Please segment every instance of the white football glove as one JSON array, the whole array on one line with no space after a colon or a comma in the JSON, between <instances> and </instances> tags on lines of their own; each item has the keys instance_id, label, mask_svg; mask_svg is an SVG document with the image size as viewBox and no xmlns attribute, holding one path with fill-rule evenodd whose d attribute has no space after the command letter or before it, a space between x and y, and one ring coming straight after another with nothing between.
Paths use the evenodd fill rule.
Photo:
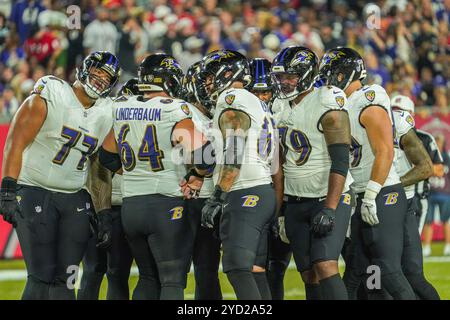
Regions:
<instances>
[{"instance_id":1,"label":"white football glove","mask_svg":"<svg viewBox=\"0 0 450 320\"><path fill-rule=\"evenodd\" d=\"M284 216L280 216L279 218L278 216L279 232L279 236L282 241L287 244L290 244L290 242L286 234L285 225L285 218Z\"/></svg>"},{"instance_id":2,"label":"white football glove","mask_svg":"<svg viewBox=\"0 0 450 320\"><path fill-rule=\"evenodd\" d=\"M372 226L377 225L379 222L377 215L377 211L376 198L382 186L374 181L370 180L367 186L364 196L362 200L361 213L361 217L363 221Z\"/></svg>"}]
</instances>

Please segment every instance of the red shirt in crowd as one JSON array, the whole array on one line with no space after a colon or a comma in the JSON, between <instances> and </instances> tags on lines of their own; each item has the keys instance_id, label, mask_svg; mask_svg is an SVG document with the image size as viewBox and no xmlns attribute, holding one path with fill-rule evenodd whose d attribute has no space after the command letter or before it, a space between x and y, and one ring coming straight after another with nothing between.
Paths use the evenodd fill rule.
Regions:
<instances>
[{"instance_id":1,"label":"red shirt in crowd","mask_svg":"<svg viewBox=\"0 0 450 320\"><path fill-rule=\"evenodd\" d=\"M37 33L33 38L26 39L24 45L26 52L29 57L36 57L39 62L44 62L48 58L59 48L60 44L58 38L50 31L45 31Z\"/></svg>"}]
</instances>

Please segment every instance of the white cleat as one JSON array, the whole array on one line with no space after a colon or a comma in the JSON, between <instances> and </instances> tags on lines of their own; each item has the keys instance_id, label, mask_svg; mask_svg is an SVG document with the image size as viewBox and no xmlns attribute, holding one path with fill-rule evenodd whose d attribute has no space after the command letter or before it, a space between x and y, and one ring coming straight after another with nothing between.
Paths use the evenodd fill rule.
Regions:
<instances>
[{"instance_id":1,"label":"white cleat","mask_svg":"<svg viewBox=\"0 0 450 320\"><path fill-rule=\"evenodd\" d=\"M431 256L431 247L428 245L424 245L422 251L423 249L423 255L424 257L428 257Z\"/></svg>"},{"instance_id":2,"label":"white cleat","mask_svg":"<svg viewBox=\"0 0 450 320\"><path fill-rule=\"evenodd\" d=\"M450 244L446 244L444 248L444 250L443 255L446 256L450 256Z\"/></svg>"}]
</instances>

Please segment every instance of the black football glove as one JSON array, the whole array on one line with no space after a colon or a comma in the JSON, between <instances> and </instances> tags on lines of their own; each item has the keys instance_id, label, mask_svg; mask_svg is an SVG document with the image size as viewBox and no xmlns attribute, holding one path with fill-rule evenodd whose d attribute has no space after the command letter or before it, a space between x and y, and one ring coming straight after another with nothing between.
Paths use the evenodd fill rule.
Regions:
<instances>
[{"instance_id":1,"label":"black football glove","mask_svg":"<svg viewBox=\"0 0 450 320\"><path fill-rule=\"evenodd\" d=\"M321 237L325 236L334 229L335 210L325 207L313 218L312 229L317 236Z\"/></svg>"},{"instance_id":2,"label":"black football glove","mask_svg":"<svg viewBox=\"0 0 450 320\"><path fill-rule=\"evenodd\" d=\"M21 213L19 204L17 200L17 192L16 194L17 186L16 179L10 177L6 177L2 179L0 194L0 212L3 216L4 221L8 222L15 228L17 225L16 215Z\"/></svg>"},{"instance_id":3,"label":"black football glove","mask_svg":"<svg viewBox=\"0 0 450 320\"><path fill-rule=\"evenodd\" d=\"M97 244L96 246L101 249L105 249L109 248L112 242L112 231L113 213L111 209L104 209L97 213Z\"/></svg>"},{"instance_id":4,"label":"black football glove","mask_svg":"<svg viewBox=\"0 0 450 320\"><path fill-rule=\"evenodd\" d=\"M204 207L202 209L201 226L209 228L213 228L219 224L220 216L222 211L223 205L227 199L228 193L223 191L220 186L216 186L213 194L210 198L206 200Z\"/></svg>"},{"instance_id":5,"label":"black football glove","mask_svg":"<svg viewBox=\"0 0 450 320\"><path fill-rule=\"evenodd\" d=\"M280 237L279 230L280 227L278 217L276 216L275 215L271 222L270 227L270 232L271 236L273 239L277 239Z\"/></svg>"}]
</instances>

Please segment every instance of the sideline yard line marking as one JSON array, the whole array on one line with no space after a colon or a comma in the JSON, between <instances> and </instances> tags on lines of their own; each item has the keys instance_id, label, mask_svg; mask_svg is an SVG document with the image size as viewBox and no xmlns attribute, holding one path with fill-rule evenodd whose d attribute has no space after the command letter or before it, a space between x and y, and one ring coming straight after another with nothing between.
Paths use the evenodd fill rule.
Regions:
<instances>
[{"instance_id":1,"label":"sideline yard line marking","mask_svg":"<svg viewBox=\"0 0 450 320\"><path fill-rule=\"evenodd\" d=\"M17 281L26 280L27 274L25 270L0 270L0 282L9 281ZM438 256L434 256L430 257L423 258L425 263L450 263L450 256L444 256L440 257ZM138 276L138 269L136 266L132 266L130 275L134 276ZM296 268L294 261L291 261L289 265L288 269L295 270ZM345 265L341 259L340 259L338 264L343 266ZM219 271L222 272L222 267L220 264ZM80 269L80 279L82 274L82 269ZM192 266L190 272L194 272Z\"/></svg>"}]
</instances>

